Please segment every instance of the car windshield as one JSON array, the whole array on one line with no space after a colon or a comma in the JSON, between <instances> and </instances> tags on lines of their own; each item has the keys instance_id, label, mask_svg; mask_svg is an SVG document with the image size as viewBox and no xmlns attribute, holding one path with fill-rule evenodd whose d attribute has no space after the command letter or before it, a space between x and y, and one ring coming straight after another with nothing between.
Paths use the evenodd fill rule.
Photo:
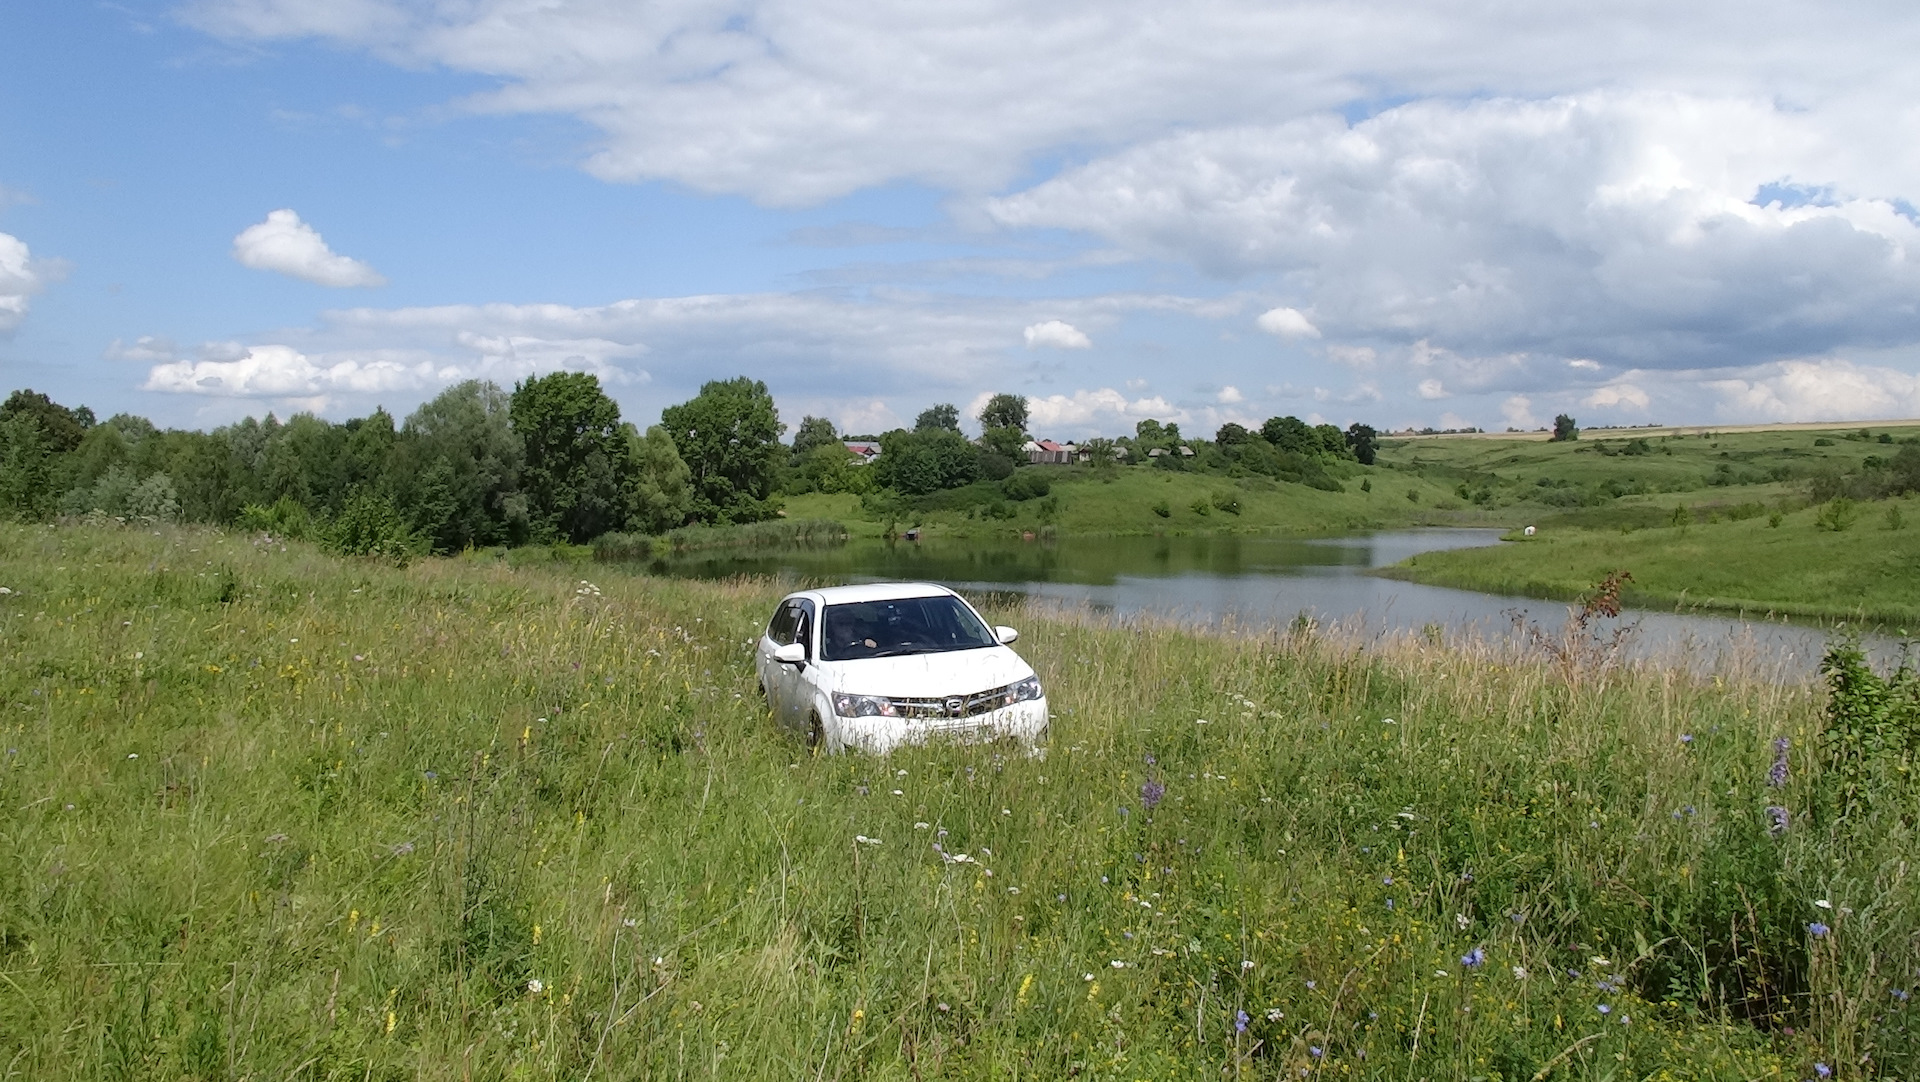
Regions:
<instances>
[{"instance_id":1,"label":"car windshield","mask_svg":"<svg viewBox=\"0 0 1920 1082\"><path fill-rule=\"evenodd\" d=\"M825 608L822 627L822 659L832 661L885 657L981 648L998 645L992 633L964 603L949 595L830 605Z\"/></svg>"}]
</instances>

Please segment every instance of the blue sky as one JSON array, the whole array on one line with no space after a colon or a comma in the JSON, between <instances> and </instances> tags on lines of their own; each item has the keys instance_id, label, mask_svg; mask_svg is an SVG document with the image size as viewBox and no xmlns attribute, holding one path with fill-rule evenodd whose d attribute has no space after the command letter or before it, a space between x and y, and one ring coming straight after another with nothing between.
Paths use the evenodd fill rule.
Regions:
<instances>
[{"instance_id":1,"label":"blue sky","mask_svg":"<svg viewBox=\"0 0 1920 1082\"><path fill-rule=\"evenodd\" d=\"M458 378L516 379L559 368L594 371L641 424L709 379L745 373L768 381L788 423L815 412L858 432L909 422L923 406L1012 390L1030 396L1039 435L1119 434L1147 415L1198 430L1285 413L1343 424L1533 427L1566 410L1588 425L1920 417L1920 138L1912 64L1920 20L1900 5L1627 5L1200 2L1177 10L1130 0L943 5L803 1L134 0L124 3L23 3L0 10L0 383L189 427L306 408L339 419L382 405L401 415Z\"/></svg>"}]
</instances>

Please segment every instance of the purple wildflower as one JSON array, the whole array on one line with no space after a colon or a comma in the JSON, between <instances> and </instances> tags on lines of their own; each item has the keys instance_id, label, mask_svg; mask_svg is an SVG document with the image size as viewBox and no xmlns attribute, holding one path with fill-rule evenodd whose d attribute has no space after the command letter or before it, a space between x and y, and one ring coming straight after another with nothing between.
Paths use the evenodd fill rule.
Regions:
<instances>
[{"instance_id":1,"label":"purple wildflower","mask_svg":"<svg viewBox=\"0 0 1920 1082\"><path fill-rule=\"evenodd\" d=\"M1788 750L1791 745L1787 737L1779 737L1774 742L1775 759L1768 773L1768 786L1775 788L1785 787L1789 777Z\"/></svg>"},{"instance_id":2,"label":"purple wildflower","mask_svg":"<svg viewBox=\"0 0 1920 1082\"><path fill-rule=\"evenodd\" d=\"M1248 1027L1249 1019L1248 1014L1242 1009L1236 1010L1235 1021L1235 1029L1236 1033L1245 1033Z\"/></svg>"},{"instance_id":3,"label":"purple wildflower","mask_svg":"<svg viewBox=\"0 0 1920 1082\"><path fill-rule=\"evenodd\" d=\"M1145 811L1150 812L1154 809L1164 796L1166 791L1165 785L1157 779L1150 779L1141 786L1142 807Z\"/></svg>"},{"instance_id":4,"label":"purple wildflower","mask_svg":"<svg viewBox=\"0 0 1920 1082\"><path fill-rule=\"evenodd\" d=\"M1483 948L1477 946L1460 958L1460 964L1466 968L1477 968L1485 962L1486 954Z\"/></svg>"},{"instance_id":5,"label":"purple wildflower","mask_svg":"<svg viewBox=\"0 0 1920 1082\"><path fill-rule=\"evenodd\" d=\"M1150 751L1144 755L1145 763L1150 766L1157 765L1157 761L1154 755Z\"/></svg>"},{"instance_id":6,"label":"purple wildflower","mask_svg":"<svg viewBox=\"0 0 1920 1082\"><path fill-rule=\"evenodd\" d=\"M1807 925L1807 930L1810 936L1817 938L1822 938L1828 935L1831 930L1825 923L1815 921Z\"/></svg>"},{"instance_id":7,"label":"purple wildflower","mask_svg":"<svg viewBox=\"0 0 1920 1082\"><path fill-rule=\"evenodd\" d=\"M1309 1052L1312 1057L1317 1058L1321 1057L1323 1054L1323 1049L1319 1046L1309 1046Z\"/></svg>"},{"instance_id":8,"label":"purple wildflower","mask_svg":"<svg viewBox=\"0 0 1920 1082\"><path fill-rule=\"evenodd\" d=\"M1908 992L1904 989L1892 989L1891 994L1898 1002L1907 1002L1910 997Z\"/></svg>"},{"instance_id":9,"label":"purple wildflower","mask_svg":"<svg viewBox=\"0 0 1920 1082\"><path fill-rule=\"evenodd\" d=\"M1765 813L1770 819L1768 833L1774 837L1783 836L1787 831L1790 821L1790 815L1787 809L1782 806L1774 805L1766 808Z\"/></svg>"},{"instance_id":10,"label":"purple wildflower","mask_svg":"<svg viewBox=\"0 0 1920 1082\"><path fill-rule=\"evenodd\" d=\"M1609 1004L1598 1004L1597 1009L1600 1014L1606 1015L1611 1013L1611 1008Z\"/></svg>"},{"instance_id":11,"label":"purple wildflower","mask_svg":"<svg viewBox=\"0 0 1920 1082\"><path fill-rule=\"evenodd\" d=\"M1813 1066L1817 1076L1824 1079L1830 1077L1832 1073L1831 1067L1821 1062L1816 1062Z\"/></svg>"},{"instance_id":12,"label":"purple wildflower","mask_svg":"<svg viewBox=\"0 0 1920 1082\"><path fill-rule=\"evenodd\" d=\"M1693 735L1689 733L1682 733L1679 738L1680 742L1684 744L1691 744L1694 739Z\"/></svg>"}]
</instances>

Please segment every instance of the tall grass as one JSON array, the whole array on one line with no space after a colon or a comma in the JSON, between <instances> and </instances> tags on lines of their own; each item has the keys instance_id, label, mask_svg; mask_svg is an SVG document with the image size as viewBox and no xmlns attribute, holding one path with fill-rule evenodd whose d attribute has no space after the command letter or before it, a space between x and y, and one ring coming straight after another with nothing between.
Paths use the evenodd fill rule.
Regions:
<instances>
[{"instance_id":1,"label":"tall grass","mask_svg":"<svg viewBox=\"0 0 1920 1082\"><path fill-rule=\"evenodd\" d=\"M847 528L839 522L825 519L776 519L753 523L727 526L685 526L669 532L662 539L671 551L682 551L734 547L815 546L841 544L848 538Z\"/></svg>"},{"instance_id":2,"label":"tall grass","mask_svg":"<svg viewBox=\"0 0 1920 1082\"><path fill-rule=\"evenodd\" d=\"M432 560L401 568L200 531L0 527L0 854L0 1075L23 1078L1198 1078L1808 1077L1817 1061L1844 1077L1920 1072L1905 994L1920 962L1920 898L1909 881L1915 799L1902 789L1845 820L1817 817L1819 692L1806 686L1638 670L1571 671L1428 641L1364 651L1318 635L1212 635L1033 611L993 613L1018 625L1058 716L1045 758L988 746L816 760L774 730L758 701L748 652L777 588L623 577L587 584L575 568ZM1785 785L1768 784L1779 737L1790 741Z\"/></svg>"}]
</instances>

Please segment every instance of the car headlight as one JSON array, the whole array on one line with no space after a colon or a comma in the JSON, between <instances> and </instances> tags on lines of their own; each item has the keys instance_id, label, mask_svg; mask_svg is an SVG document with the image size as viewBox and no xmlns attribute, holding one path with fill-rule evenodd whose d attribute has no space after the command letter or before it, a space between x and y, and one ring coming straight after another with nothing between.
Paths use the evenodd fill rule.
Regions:
<instances>
[{"instance_id":1,"label":"car headlight","mask_svg":"<svg viewBox=\"0 0 1920 1082\"><path fill-rule=\"evenodd\" d=\"M881 716L886 717L898 716L898 712L892 700L886 697L841 693L837 693L832 697L836 715L843 717Z\"/></svg>"},{"instance_id":2,"label":"car headlight","mask_svg":"<svg viewBox=\"0 0 1920 1082\"><path fill-rule=\"evenodd\" d=\"M1045 696L1040 682L1036 675L1012 684L1009 689L1009 698L1011 702L1020 702L1037 700Z\"/></svg>"}]
</instances>

